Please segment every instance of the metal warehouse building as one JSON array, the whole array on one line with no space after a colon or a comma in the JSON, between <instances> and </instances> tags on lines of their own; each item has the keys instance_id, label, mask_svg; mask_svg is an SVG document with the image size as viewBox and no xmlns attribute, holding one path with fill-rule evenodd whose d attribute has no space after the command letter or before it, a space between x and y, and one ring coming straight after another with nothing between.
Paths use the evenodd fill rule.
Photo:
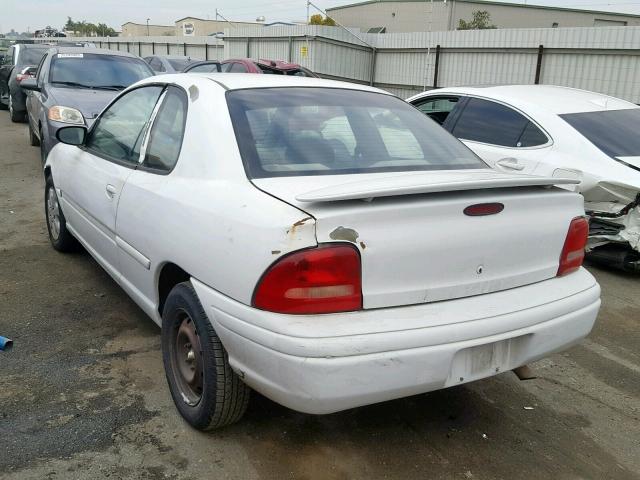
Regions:
<instances>
[{"instance_id":1,"label":"metal warehouse building","mask_svg":"<svg viewBox=\"0 0 640 480\"><path fill-rule=\"evenodd\" d=\"M460 20L471 21L474 11L488 11L491 17L491 23L499 28L542 28L565 27L622 26L640 26L640 15L636 15L576 9L474 0L391 0L371 0L327 9L327 13L337 21L346 26L359 28L372 33L387 33L456 30Z\"/></svg>"},{"instance_id":2,"label":"metal warehouse building","mask_svg":"<svg viewBox=\"0 0 640 480\"><path fill-rule=\"evenodd\" d=\"M154 36L206 36L215 34L219 32L223 32L225 28L229 28L230 22L198 18L196 17L185 17L175 21L174 25L150 25L128 22L122 25L122 32L120 36L125 37ZM230 23L234 27L241 27L261 25L255 22L234 22Z\"/></svg>"}]
</instances>

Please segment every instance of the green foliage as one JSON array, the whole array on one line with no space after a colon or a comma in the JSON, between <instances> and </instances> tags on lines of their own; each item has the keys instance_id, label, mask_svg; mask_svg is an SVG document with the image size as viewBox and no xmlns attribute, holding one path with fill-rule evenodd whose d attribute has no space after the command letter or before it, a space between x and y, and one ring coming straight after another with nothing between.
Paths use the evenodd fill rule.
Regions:
<instances>
[{"instance_id":1,"label":"green foliage","mask_svg":"<svg viewBox=\"0 0 640 480\"><path fill-rule=\"evenodd\" d=\"M103 23L96 24L84 21L73 21L71 17L68 17L68 19L64 26L64 30L67 31L73 32L74 35L85 36L98 36L102 37L111 36L117 36L117 32L112 28Z\"/></svg>"},{"instance_id":2,"label":"green foliage","mask_svg":"<svg viewBox=\"0 0 640 480\"><path fill-rule=\"evenodd\" d=\"M462 19L459 20L458 30L465 30L488 29L496 29L497 27L491 23L491 17L489 11L474 11L472 15L472 20L468 22Z\"/></svg>"},{"instance_id":3,"label":"green foliage","mask_svg":"<svg viewBox=\"0 0 640 480\"><path fill-rule=\"evenodd\" d=\"M309 25L318 25L335 26L336 24L334 20L332 18L328 17L323 18L321 14L315 14L310 17Z\"/></svg>"}]
</instances>

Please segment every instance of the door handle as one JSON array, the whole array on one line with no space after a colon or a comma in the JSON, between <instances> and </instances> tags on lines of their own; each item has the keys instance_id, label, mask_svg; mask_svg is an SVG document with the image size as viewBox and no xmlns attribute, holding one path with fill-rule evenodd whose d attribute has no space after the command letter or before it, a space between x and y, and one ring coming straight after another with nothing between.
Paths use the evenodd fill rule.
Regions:
<instances>
[{"instance_id":1,"label":"door handle","mask_svg":"<svg viewBox=\"0 0 640 480\"><path fill-rule=\"evenodd\" d=\"M116 187L110 184L107 184L106 187L106 193L109 198L114 198L115 194L116 196L117 191Z\"/></svg>"},{"instance_id":2,"label":"door handle","mask_svg":"<svg viewBox=\"0 0 640 480\"><path fill-rule=\"evenodd\" d=\"M518 160L514 158L504 158L498 161L495 163L501 167L513 170L520 171L524 170L525 166L518 162Z\"/></svg>"}]
</instances>

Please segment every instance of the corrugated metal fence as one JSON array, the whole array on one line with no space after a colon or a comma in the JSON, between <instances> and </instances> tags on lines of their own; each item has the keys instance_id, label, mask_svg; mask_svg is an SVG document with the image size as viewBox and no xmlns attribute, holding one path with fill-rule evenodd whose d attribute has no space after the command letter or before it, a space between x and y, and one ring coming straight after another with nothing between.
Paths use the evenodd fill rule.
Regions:
<instances>
[{"instance_id":1,"label":"corrugated metal fence","mask_svg":"<svg viewBox=\"0 0 640 480\"><path fill-rule=\"evenodd\" d=\"M640 27L617 27L538 29L514 29L386 34L367 34L356 31L349 32L336 27L314 26L227 28L223 41L214 37L137 37L102 39L87 39L103 47L124 50L144 56L153 54L184 54L204 59L217 59L245 57L289 60L307 67L323 76L379 86L403 97L437 86L544 83L568 86L601 92L640 104Z\"/></svg>"}]
</instances>

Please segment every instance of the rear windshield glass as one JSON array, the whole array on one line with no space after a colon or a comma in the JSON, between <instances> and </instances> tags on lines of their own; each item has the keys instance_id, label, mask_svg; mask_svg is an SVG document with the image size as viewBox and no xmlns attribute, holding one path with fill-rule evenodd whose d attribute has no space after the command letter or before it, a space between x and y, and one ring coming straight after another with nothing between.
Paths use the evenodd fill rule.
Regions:
<instances>
[{"instance_id":1,"label":"rear windshield glass","mask_svg":"<svg viewBox=\"0 0 640 480\"><path fill-rule=\"evenodd\" d=\"M173 68L177 71L181 71L187 66L190 64L195 62L195 61L188 59L171 59L172 58L168 59L168 61Z\"/></svg>"},{"instance_id":2,"label":"rear windshield glass","mask_svg":"<svg viewBox=\"0 0 640 480\"><path fill-rule=\"evenodd\" d=\"M632 108L632 109L565 114L560 116L598 148L611 157L627 157L640 156L640 136L638 132L640 124L640 108Z\"/></svg>"},{"instance_id":3,"label":"rear windshield glass","mask_svg":"<svg viewBox=\"0 0 640 480\"><path fill-rule=\"evenodd\" d=\"M49 81L54 84L70 86L76 88L99 88L119 90L125 88L138 81L153 75L152 69L142 60L137 58L102 54L76 53L67 54L61 53L55 55L52 60Z\"/></svg>"},{"instance_id":4,"label":"rear windshield glass","mask_svg":"<svg viewBox=\"0 0 640 480\"><path fill-rule=\"evenodd\" d=\"M17 64L21 66L26 65L38 65L44 55L47 51L49 47L45 48L22 48L17 61Z\"/></svg>"},{"instance_id":5,"label":"rear windshield glass","mask_svg":"<svg viewBox=\"0 0 640 480\"><path fill-rule=\"evenodd\" d=\"M236 136L247 173L250 178L315 175L483 168L488 167L465 146L434 122L400 99L389 95L344 89L292 87L238 90L227 92L227 99Z\"/></svg>"}]
</instances>

